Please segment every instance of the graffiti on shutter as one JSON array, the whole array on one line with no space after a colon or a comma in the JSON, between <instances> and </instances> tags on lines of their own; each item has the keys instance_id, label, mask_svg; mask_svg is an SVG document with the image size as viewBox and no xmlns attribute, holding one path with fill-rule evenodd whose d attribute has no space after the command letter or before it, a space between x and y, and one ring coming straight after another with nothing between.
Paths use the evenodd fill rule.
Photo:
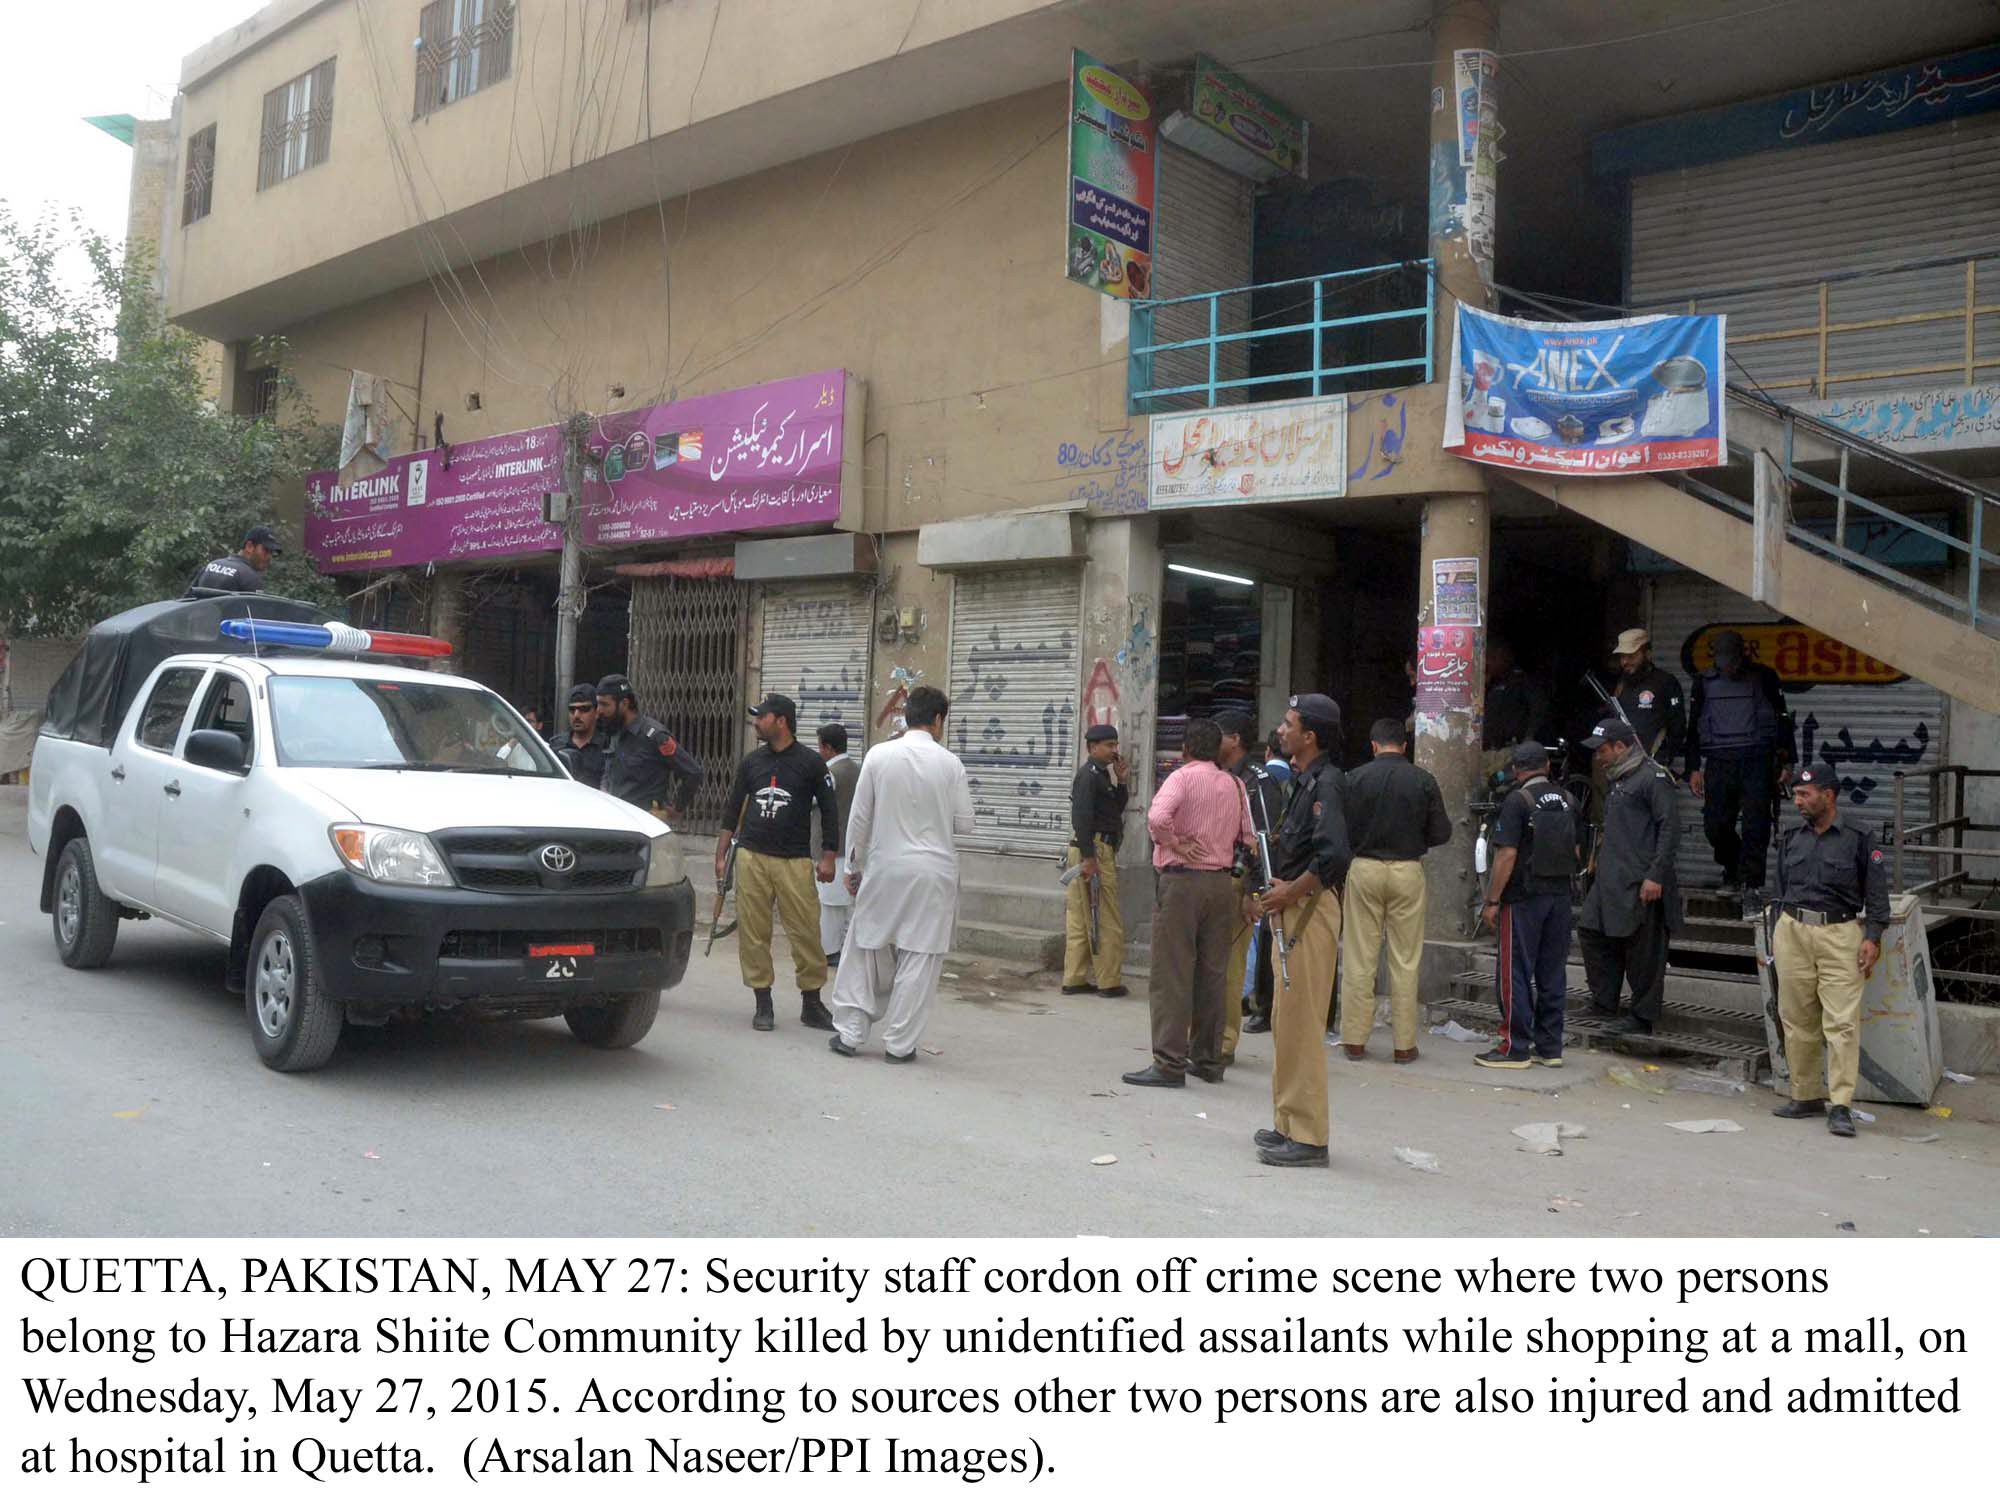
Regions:
<instances>
[{"instance_id":1,"label":"graffiti on shutter","mask_svg":"<svg viewBox=\"0 0 2000 1508\"><path fill-rule=\"evenodd\" d=\"M869 655L873 592L865 585L818 586L809 589L769 587L764 597L762 639L762 689L790 696L798 706L798 736L810 746L819 725L841 723L849 733L850 749L858 755L865 744L868 726Z\"/></svg>"}]
</instances>

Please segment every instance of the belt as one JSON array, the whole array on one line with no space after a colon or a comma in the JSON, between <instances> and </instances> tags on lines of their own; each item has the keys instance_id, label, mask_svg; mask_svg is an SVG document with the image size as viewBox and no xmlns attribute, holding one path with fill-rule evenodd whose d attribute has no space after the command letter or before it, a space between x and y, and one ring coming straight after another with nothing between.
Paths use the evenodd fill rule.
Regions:
<instances>
[{"instance_id":1,"label":"belt","mask_svg":"<svg viewBox=\"0 0 2000 1508\"><path fill-rule=\"evenodd\" d=\"M1201 874L1228 874L1232 871L1227 867L1201 867L1179 864L1156 865L1158 873L1178 875Z\"/></svg>"},{"instance_id":2,"label":"belt","mask_svg":"<svg viewBox=\"0 0 2000 1508\"><path fill-rule=\"evenodd\" d=\"M1807 926L1828 926L1839 925L1858 919L1859 912L1839 913L1810 909L1788 904L1781 907L1784 914Z\"/></svg>"}]
</instances>

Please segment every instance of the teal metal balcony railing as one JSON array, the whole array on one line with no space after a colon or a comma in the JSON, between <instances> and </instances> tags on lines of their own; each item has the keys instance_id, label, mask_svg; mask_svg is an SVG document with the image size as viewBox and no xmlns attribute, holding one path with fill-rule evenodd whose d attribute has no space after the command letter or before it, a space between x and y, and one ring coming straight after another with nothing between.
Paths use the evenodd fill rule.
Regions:
<instances>
[{"instance_id":1,"label":"teal metal balcony railing","mask_svg":"<svg viewBox=\"0 0 2000 1508\"><path fill-rule=\"evenodd\" d=\"M1385 384L1371 374L1401 373L1403 381L1433 380L1432 260L1423 259L1157 300L1130 303L1128 406L1135 413L1332 394Z\"/></svg>"}]
</instances>

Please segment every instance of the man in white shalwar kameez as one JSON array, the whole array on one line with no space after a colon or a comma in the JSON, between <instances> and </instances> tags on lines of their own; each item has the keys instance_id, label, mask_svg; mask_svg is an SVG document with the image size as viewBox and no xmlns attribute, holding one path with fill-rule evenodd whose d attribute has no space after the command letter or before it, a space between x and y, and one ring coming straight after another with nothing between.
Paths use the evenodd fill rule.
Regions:
<instances>
[{"instance_id":1,"label":"man in white shalwar kameez","mask_svg":"<svg viewBox=\"0 0 2000 1508\"><path fill-rule=\"evenodd\" d=\"M893 1063L913 1063L954 933L958 907L959 867L954 835L973 831L973 803L963 764L941 743L948 698L936 687L919 686L908 694L904 711L908 730L899 738L871 749L861 769L847 824L848 887L857 899L830 1000L836 1031L829 1044L835 1053L854 1057L877 1020L882 1021L885 1056Z\"/></svg>"}]
</instances>

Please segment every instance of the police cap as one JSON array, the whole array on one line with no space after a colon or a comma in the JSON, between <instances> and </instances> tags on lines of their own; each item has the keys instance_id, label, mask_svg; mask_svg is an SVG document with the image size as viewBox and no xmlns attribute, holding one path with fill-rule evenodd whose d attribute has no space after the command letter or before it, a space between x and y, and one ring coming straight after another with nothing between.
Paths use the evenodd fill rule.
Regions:
<instances>
[{"instance_id":1,"label":"police cap","mask_svg":"<svg viewBox=\"0 0 2000 1508\"><path fill-rule=\"evenodd\" d=\"M613 673L603 677L596 685L596 694L611 697L615 700L630 697L636 702L636 695L629 679L623 674Z\"/></svg>"},{"instance_id":2,"label":"police cap","mask_svg":"<svg viewBox=\"0 0 2000 1508\"><path fill-rule=\"evenodd\" d=\"M1584 748L1594 750L1607 743L1630 743L1638 741L1635 732L1628 723L1617 719L1608 719L1595 725L1590 735L1580 741Z\"/></svg>"},{"instance_id":3,"label":"police cap","mask_svg":"<svg viewBox=\"0 0 2000 1508\"><path fill-rule=\"evenodd\" d=\"M1804 766L1795 776L1795 784L1812 788L1823 788L1838 791L1839 781L1837 773L1831 765L1823 761L1815 761Z\"/></svg>"},{"instance_id":4,"label":"police cap","mask_svg":"<svg viewBox=\"0 0 2000 1508\"><path fill-rule=\"evenodd\" d=\"M578 683L571 688L566 699L566 705L571 708L582 706L594 707L596 698L596 689L590 683Z\"/></svg>"},{"instance_id":5,"label":"police cap","mask_svg":"<svg viewBox=\"0 0 2000 1508\"><path fill-rule=\"evenodd\" d=\"M1546 769L1551 761L1546 747L1538 741L1528 740L1518 744L1513 751L1511 762L1514 768L1529 771Z\"/></svg>"},{"instance_id":6,"label":"police cap","mask_svg":"<svg viewBox=\"0 0 2000 1508\"><path fill-rule=\"evenodd\" d=\"M274 528L267 524L258 524L247 530L243 543L262 545L274 555L283 554L282 538Z\"/></svg>"}]
</instances>

